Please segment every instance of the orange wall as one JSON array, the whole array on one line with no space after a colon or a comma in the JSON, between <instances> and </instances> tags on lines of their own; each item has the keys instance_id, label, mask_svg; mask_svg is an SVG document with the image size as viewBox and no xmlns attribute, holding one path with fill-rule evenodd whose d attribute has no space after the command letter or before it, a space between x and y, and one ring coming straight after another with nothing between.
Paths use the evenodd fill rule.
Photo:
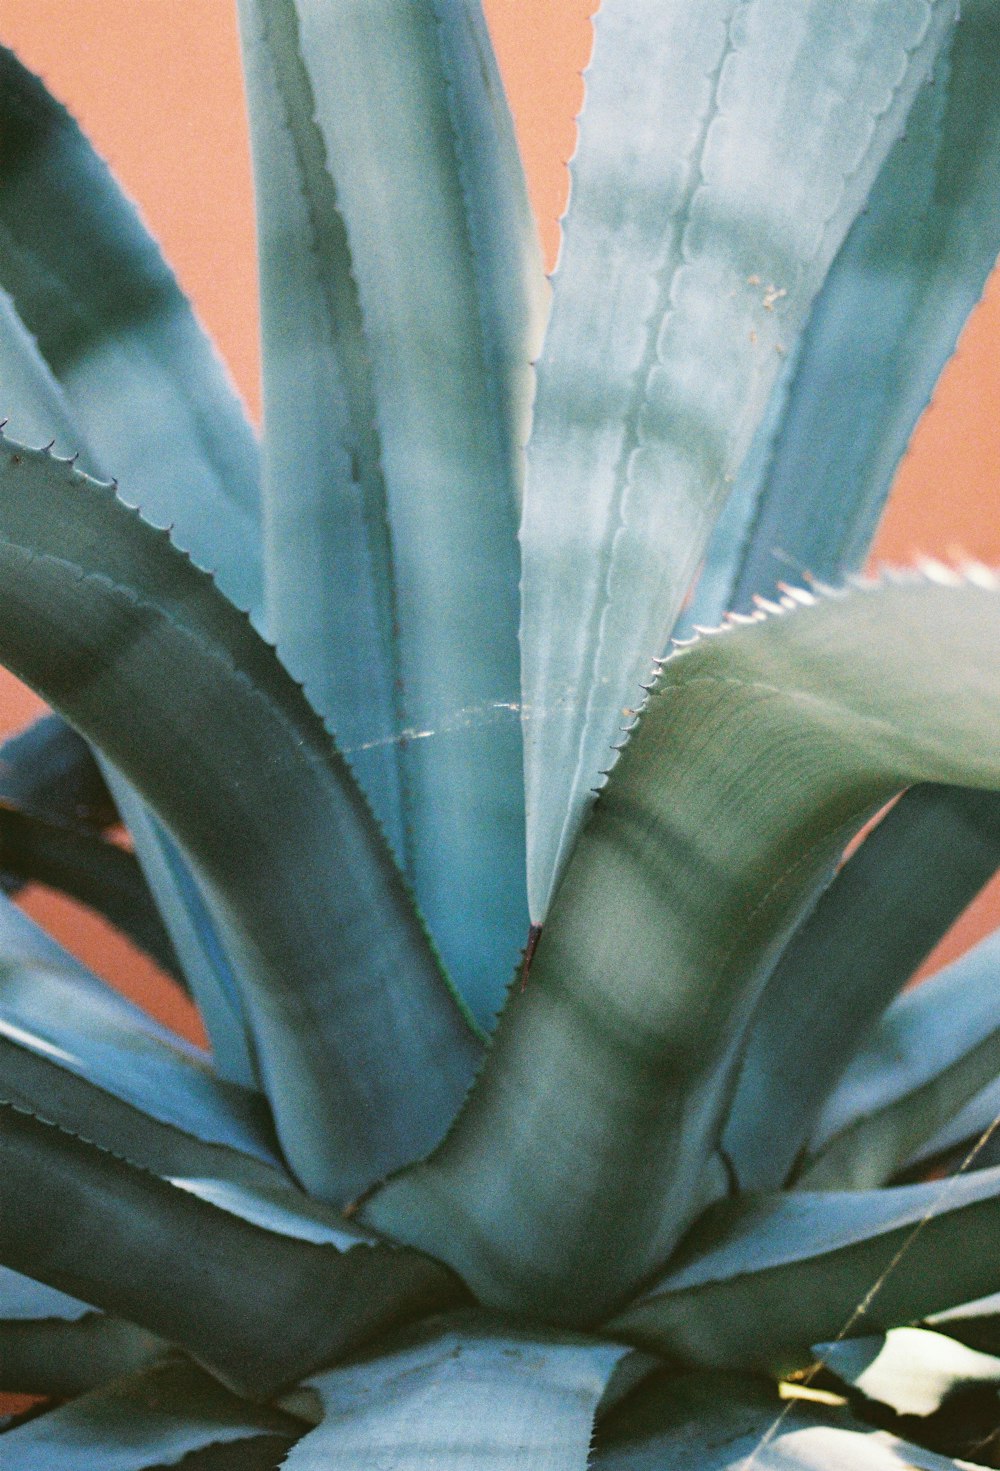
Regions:
<instances>
[{"instance_id":1,"label":"orange wall","mask_svg":"<svg viewBox=\"0 0 1000 1471\"><path fill-rule=\"evenodd\" d=\"M247 146L233 8L223 0L2 0L0 39L14 47L74 111L136 199L228 362L253 415L259 411L254 239ZM1000 564L1000 366L1000 284L995 278L914 440L877 545L876 556L904 561L916 550L946 553L955 546ZM485 0L525 154L533 198L550 261L554 253L566 181L564 161L571 151L582 88L579 73L590 49L589 0ZM139 976L133 957L96 922L47 904L40 907L64 936L83 944L95 966L127 985ZM0 729L15 727L38 705L8 679L0 688ZM192 1018L146 970L138 977L145 996L176 1024L191 1029ZM957 943L967 943L972 930L966 924ZM998 890L990 901L999 923ZM973 922L982 928L983 904Z\"/></svg>"}]
</instances>

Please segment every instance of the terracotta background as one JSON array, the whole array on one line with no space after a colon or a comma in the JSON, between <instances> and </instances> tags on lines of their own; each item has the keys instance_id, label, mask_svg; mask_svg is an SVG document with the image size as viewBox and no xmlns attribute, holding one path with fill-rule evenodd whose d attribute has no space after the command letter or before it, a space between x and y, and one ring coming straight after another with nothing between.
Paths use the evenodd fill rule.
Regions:
<instances>
[{"instance_id":1,"label":"terracotta background","mask_svg":"<svg viewBox=\"0 0 1000 1471\"><path fill-rule=\"evenodd\" d=\"M2 0L0 40L14 47L76 114L141 208L230 367L252 415L259 416L254 244L250 174L234 16L230 0ZM917 551L945 553L957 548L1000 564L1000 284L995 277L916 435L879 537L876 558L905 562ZM550 262L554 255L581 87L579 72L588 57L590 0L485 0L522 143L533 198ZM98 970L143 999L157 1014L196 1037L197 1020L172 988L143 964L101 923L69 906L33 894L28 905ZM945 943L934 962L954 953L1000 916L1000 887L994 885ZM39 702L8 677L0 687L0 730L14 729L39 708Z\"/></svg>"}]
</instances>

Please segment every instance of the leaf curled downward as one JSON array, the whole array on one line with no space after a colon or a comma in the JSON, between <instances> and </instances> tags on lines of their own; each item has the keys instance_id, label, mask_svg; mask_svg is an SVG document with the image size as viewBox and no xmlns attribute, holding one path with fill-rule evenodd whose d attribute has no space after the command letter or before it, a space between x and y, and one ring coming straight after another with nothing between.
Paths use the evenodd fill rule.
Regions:
<instances>
[{"instance_id":1,"label":"leaf curled downward","mask_svg":"<svg viewBox=\"0 0 1000 1471\"><path fill-rule=\"evenodd\" d=\"M580 837L537 948L527 989L512 994L482 1072L454 1128L430 1161L401 1173L368 1200L363 1217L385 1232L442 1256L493 1306L548 1314L575 1325L599 1322L666 1261L700 1205L751 1016L767 974L851 832L903 786L926 780L1000 789L1000 591L991 573L971 568L979 583L902 578L885 586L822 598L705 640L669 659Z\"/></svg>"},{"instance_id":2,"label":"leaf curled downward","mask_svg":"<svg viewBox=\"0 0 1000 1471\"><path fill-rule=\"evenodd\" d=\"M51 456L6 444L0 445L0 656L105 752L167 825L227 919L262 1078L287 1158L302 1181L321 1198L342 1202L440 1139L467 1087L478 1048L458 1003L448 988L379 832L332 742L273 653L206 577L112 493Z\"/></svg>"}]
</instances>

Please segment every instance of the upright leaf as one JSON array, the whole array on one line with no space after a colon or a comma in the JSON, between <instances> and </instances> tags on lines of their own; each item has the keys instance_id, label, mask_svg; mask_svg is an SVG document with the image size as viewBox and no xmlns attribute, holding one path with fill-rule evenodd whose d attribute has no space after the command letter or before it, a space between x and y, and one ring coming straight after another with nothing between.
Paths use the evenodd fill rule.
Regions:
<instances>
[{"instance_id":1,"label":"upright leaf","mask_svg":"<svg viewBox=\"0 0 1000 1471\"><path fill-rule=\"evenodd\" d=\"M529 861L529 905L534 922L543 920L609 751L677 617L713 525L757 428L787 349L947 36L958 7L950 0L714 0L693 7L684 0L607 0L595 18L595 37L550 326L539 370L522 531L524 565L522 639Z\"/></svg>"},{"instance_id":2,"label":"upright leaf","mask_svg":"<svg viewBox=\"0 0 1000 1471\"><path fill-rule=\"evenodd\" d=\"M808 572L833 583L861 566L907 442L1000 251L1000 95L994 83L994 61L1000 42L1000 9L994 0L964 2L954 33L878 177L863 212L846 238L808 320L795 375L741 551L729 564L729 586L712 607L702 604L698 617L714 624L727 610L746 611L755 592L773 597L776 583Z\"/></svg>"},{"instance_id":3,"label":"upright leaf","mask_svg":"<svg viewBox=\"0 0 1000 1471\"><path fill-rule=\"evenodd\" d=\"M485 1302L579 1324L595 1322L629 1296L668 1256L699 1206L751 1017L765 979L850 831L903 785L931 779L1000 789L1000 750L994 737L1000 708L1000 600L991 576L977 572L984 586L947 587L911 580L824 601L710 638L667 661L642 716L582 832L522 991L513 992L481 1074L453 1130L427 1163L403 1172L370 1198L363 1213L373 1225L449 1260Z\"/></svg>"},{"instance_id":4,"label":"upright leaf","mask_svg":"<svg viewBox=\"0 0 1000 1471\"><path fill-rule=\"evenodd\" d=\"M302 1181L321 1198L342 1201L439 1140L466 1090L478 1048L454 997L447 988L402 883L344 764L318 720L271 650L202 573L111 493L52 457L4 444L0 450L0 656L91 739L140 791L182 847L227 920L262 1076L287 1158Z\"/></svg>"},{"instance_id":5,"label":"upright leaf","mask_svg":"<svg viewBox=\"0 0 1000 1471\"><path fill-rule=\"evenodd\" d=\"M904 794L835 877L778 961L758 1004L725 1134L725 1148L743 1190L775 1188L783 1183L809 1138L831 1089L902 986L1000 864L1000 794L920 784ZM877 1047L879 1065L893 1058L894 1046ZM857 1183L882 1184L892 1169ZM836 1188L847 1180L826 1179L822 1188Z\"/></svg>"},{"instance_id":6,"label":"upright leaf","mask_svg":"<svg viewBox=\"0 0 1000 1471\"><path fill-rule=\"evenodd\" d=\"M542 278L512 128L478 0L382 0L369 4L242 0L241 13L254 149L261 265L266 439L265 492L269 621L286 657L333 728L411 881L445 961L483 1022L492 1019L526 929L521 749L517 721L517 518L531 359L536 355Z\"/></svg>"}]
</instances>

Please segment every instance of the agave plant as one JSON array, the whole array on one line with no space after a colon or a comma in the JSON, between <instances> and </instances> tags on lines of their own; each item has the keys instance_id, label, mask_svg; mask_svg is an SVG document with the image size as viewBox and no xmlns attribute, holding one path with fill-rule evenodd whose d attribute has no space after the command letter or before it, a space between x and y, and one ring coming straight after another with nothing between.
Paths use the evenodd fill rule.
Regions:
<instances>
[{"instance_id":1,"label":"agave plant","mask_svg":"<svg viewBox=\"0 0 1000 1471\"><path fill-rule=\"evenodd\" d=\"M0 657L61 713L3 749L0 829L9 885L41 877L101 906L178 974L201 1009L212 1053L180 1043L68 957L7 899L0 910L0 1388L50 1397L2 1435L3 1468L247 1467L652 1471L955 1466L902 1434L986 1461L1000 1381L1000 1167L987 1164L1000 1056L997 937L913 992L903 984L1000 862L1000 581L984 566L927 564L865 583L857 573L907 439L1000 246L1000 2L943 0L603 0L550 306L503 94L477 0L239 0L258 201L265 398L263 462L220 368L155 248L69 116L9 53L0 62L0 375L9 423L0 451ZM108 841L112 792L140 863ZM898 798L845 864L845 845Z\"/></svg>"}]
</instances>

